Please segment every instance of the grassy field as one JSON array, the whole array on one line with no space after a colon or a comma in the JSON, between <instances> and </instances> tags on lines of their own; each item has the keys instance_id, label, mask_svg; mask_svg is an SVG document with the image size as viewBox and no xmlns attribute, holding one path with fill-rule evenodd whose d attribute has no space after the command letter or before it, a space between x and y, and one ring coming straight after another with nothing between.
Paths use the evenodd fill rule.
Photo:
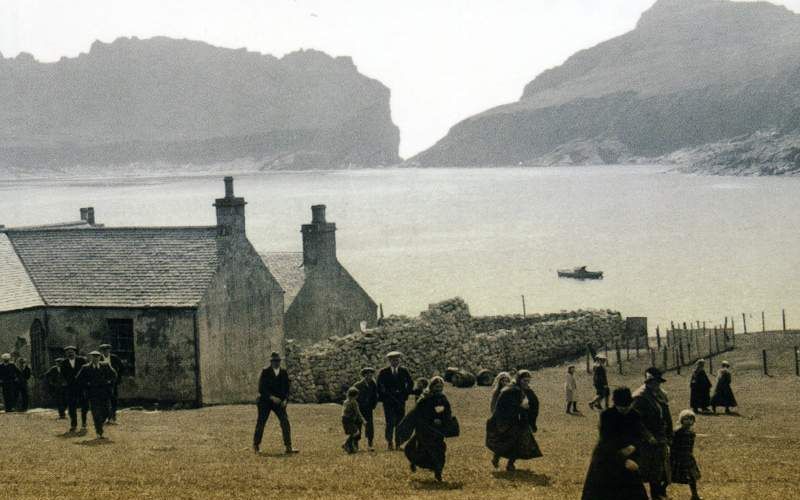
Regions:
<instances>
[{"instance_id":1,"label":"grassy field","mask_svg":"<svg viewBox=\"0 0 800 500\"><path fill-rule=\"evenodd\" d=\"M269 421L260 456L250 450L255 414L255 406L228 406L169 412L122 411L119 425L108 429L109 442L100 445L89 436L63 437L67 424L50 411L0 415L0 499L65 498L186 498L391 498L578 499L596 434L597 414L587 410L585 402L591 397L590 377L579 368L578 380L583 416L566 416L563 406L563 368L551 368L535 373L533 386L543 403L537 437L546 457L518 464L523 470L511 473L493 471L483 444L489 389L445 389L462 424L462 436L448 441L448 462L441 485L426 470L411 474L403 453L386 451L380 439L377 452L347 456L341 451L340 407L336 405L295 405L290 407L295 445L301 452L295 456L283 456L277 421ZM760 374L760 346L757 337L737 339L737 351L725 356L734 364L734 388L742 408L740 416L703 416L698 420L696 454L703 476L699 489L705 499L791 499L800 496L800 378L794 376L792 355L786 354L799 337L771 341L770 348L786 367L773 370L776 376L766 377ZM670 372L665 388L670 394L675 415L688 401L688 369L680 376ZM612 385L639 386L644 365L632 364L623 377L610 369ZM671 499L689 498L688 487L674 484L670 489ZM376 433L382 435L383 421L379 407Z\"/></svg>"}]
</instances>

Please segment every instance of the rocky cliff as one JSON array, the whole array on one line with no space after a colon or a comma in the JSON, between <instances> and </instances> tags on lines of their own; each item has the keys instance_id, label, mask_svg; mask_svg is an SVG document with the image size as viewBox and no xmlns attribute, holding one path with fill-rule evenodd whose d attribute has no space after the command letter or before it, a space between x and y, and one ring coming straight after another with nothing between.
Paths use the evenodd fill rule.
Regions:
<instances>
[{"instance_id":1,"label":"rocky cliff","mask_svg":"<svg viewBox=\"0 0 800 500\"><path fill-rule=\"evenodd\" d=\"M12 59L0 58L0 165L21 166L124 164L135 162L153 162L206 164L249 158L268 168L326 168L350 165L378 165L398 162L399 132L390 117L390 90L381 83L361 75L349 57L334 58L313 50L295 52L280 58L248 51L219 48L200 42L159 37L145 40L122 38L109 44L94 42L89 53L45 64L24 53Z\"/></svg>"},{"instance_id":2,"label":"rocky cliff","mask_svg":"<svg viewBox=\"0 0 800 500\"><path fill-rule=\"evenodd\" d=\"M562 65L544 72L526 86L520 101L491 109L457 124L434 146L411 160L422 165L529 165L612 163L638 161L766 130L788 132L800 128L800 16L782 7L764 2L748 3L719 0L659 0L641 18L633 31L573 55Z\"/></svg>"}]
</instances>

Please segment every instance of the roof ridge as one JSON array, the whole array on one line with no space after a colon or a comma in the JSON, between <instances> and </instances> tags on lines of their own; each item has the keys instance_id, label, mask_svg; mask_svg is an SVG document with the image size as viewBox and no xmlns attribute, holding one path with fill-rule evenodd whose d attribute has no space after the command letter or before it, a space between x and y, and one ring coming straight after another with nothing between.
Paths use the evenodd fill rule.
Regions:
<instances>
[{"instance_id":1,"label":"roof ridge","mask_svg":"<svg viewBox=\"0 0 800 500\"><path fill-rule=\"evenodd\" d=\"M57 228L50 226L33 227L23 228L4 228L3 232L7 233L20 232L53 232L64 233L70 231L80 231L81 234L91 234L91 231L105 232L107 231L126 230L124 231L139 230L143 231L152 230L217 230L217 225L209 226L111 226L104 226L76 227L68 228Z\"/></svg>"}]
</instances>

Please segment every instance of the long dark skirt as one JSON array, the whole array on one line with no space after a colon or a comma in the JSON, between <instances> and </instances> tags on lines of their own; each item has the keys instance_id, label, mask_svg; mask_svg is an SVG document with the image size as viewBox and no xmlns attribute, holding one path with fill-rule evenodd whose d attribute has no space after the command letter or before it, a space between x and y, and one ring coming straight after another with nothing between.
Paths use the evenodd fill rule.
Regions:
<instances>
[{"instance_id":1,"label":"long dark skirt","mask_svg":"<svg viewBox=\"0 0 800 500\"><path fill-rule=\"evenodd\" d=\"M691 387L690 400L690 407L694 409L707 409L710 405L710 388L701 386L700 387L692 385Z\"/></svg>"},{"instance_id":2,"label":"long dark skirt","mask_svg":"<svg viewBox=\"0 0 800 500\"><path fill-rule=\"evenodd\" d=\"M711 401L711 406L726 407L737 407L738 405L730 385L726 384L718 384Z\"/></svg>"},{"instance_id":3,"label":"long dark skirt","mask_svg":"<svg viewBox=\"0 0 800 500\"><path fill-rule=\"evenodd\" d=\"M624 466L623 461L616 456L615 450L610 450L606 446L598 445L594 450L583 489L582 500L648 500L648 496L639 473L628 471Z\"/></svg>"},{"instance_id":4,"label":"long dark skirt","mask_svg":"<svg viewBox=\"0 0 800 500\"><path fill-rule=\"evenodd\" d=\"M671 481L671 474L670 453L669 446L663 443L651 444L643 442L639 443L638 456L639 474L644 481L670 483Z\"/></svg>"},{"instance_id":5,"label":"long dark skirt","mask_svg":"<svg viewBox=\"0 0 800 500\"><path fill-rule=\"evenodd\" d=\"M443 437L424 435L420 435L415 433L405 446L404 449L405 454L410 463L418 467L435 471L442 471L445 465L446 459L446 445Z\"/></svg>"},{"instance_id":6,"label":"long dark skirt","mask_svg":"<svg viewBox=\"0 0 800 500\"><path fill-rule=\"evenodd\" d=\"M488 419L486 426L486 444L487 448L500 457L511 459L531 459L544 456L543 455L529 425L521 423L505 424L507 423L499 423L494 419Z\"/></svg>"}]
</instances>

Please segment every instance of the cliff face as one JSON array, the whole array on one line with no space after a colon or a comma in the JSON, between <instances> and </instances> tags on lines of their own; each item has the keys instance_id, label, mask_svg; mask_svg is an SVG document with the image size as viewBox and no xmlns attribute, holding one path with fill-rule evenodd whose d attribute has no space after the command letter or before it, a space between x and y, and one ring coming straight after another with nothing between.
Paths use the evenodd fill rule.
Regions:
<instances>
[{"instance_id":1,"label":"cliff face","mask_svg":"<svg viewBox=\"0 0 800 500\"><path fill-rule=\"evenodd\" d=\"M333 58L318 51L300 51L278 58L248 51L219 48L200 42L162 38L145 39L119 39L109 44L94 42L89 53L47 64L39 63L25 53L13 59L0 59L0 164L17 165L121 164L154 160L202 164L250 157L266 165L336 167L349 164L374 165L398 162L399 131L390 118L389 88L360 74L350 58Z\"/></svg>"},{"instance_id":2,"label":"cliff face","mask_svg":"<svg viewBox=\"0 0 800 500\"><path fill-rule=\"evenodd\" d=\"M660 0L644 14L633 31L573 55L562 66L546 71L527 85L519 102L494 108L459 123L436 145L411 160L424 165L502 165L594 162L599 157L605 164L645 157L653 157L762 130L792 130L798 127L800 112L800 15L769 3L738 3L722 0Z\"/></svg>"}]
</instances>

